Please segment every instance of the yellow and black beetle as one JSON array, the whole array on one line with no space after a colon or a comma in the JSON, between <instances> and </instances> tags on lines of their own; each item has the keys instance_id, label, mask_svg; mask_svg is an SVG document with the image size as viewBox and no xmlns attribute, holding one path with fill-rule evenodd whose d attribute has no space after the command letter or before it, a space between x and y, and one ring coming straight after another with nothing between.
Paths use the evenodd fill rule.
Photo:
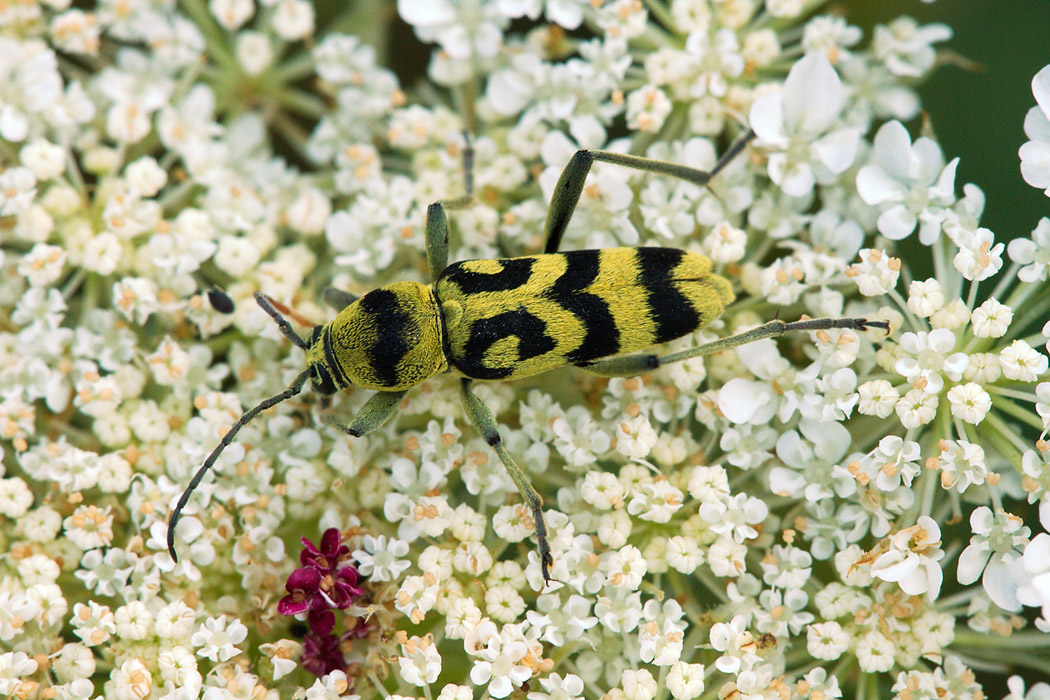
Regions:
<instances>
[{"instance_id":1,"label":"yellow and black beetle","mask_svg":"<svg viewBox=\"0 0 1050 700\"><path fill-rule=\"evenodd\" d=\"M521 378L569 364L604 377L633 376L658 367L797 330L888 328L886 323L857 318L803 320L792 323L775 320L746 332L667 355L629 354L686 335L714 320L734 298L729 281L712 271L712 261L704 255L671 248L642 247L558 252L560 241L581 194L588 171L595 160L675 177L703 186L743 149L754 134L749 131L728 150L710 172L621 153L581 150L573 156L556 185L546 223L544 255L447 263L449 226L445 210L468 206L473 201L469 149L466 156L467 194L463 198L430 204L425 219L426 252L433 283L396 282L358 296L328 289L326 299L343 310L326 325L314 327L309 343L299 337L269 299L258 293L254 297L289 340L306 351L307 367L287 390L249 409L228 431L191 480L171 514L166 543L175 560L174 529L192 492L239 430L261 412L300 393L309 379L323 396L352 386L376 391L346 426L324 411L321 420L355 438L368 434L393 417L406 390L434 375L450 370L461 377L461 397L469 420L498 455L533 515L542 574L549 581L552 562L540 496L505 448L492 413L471 390L471 382Z\"/></svg>"}]
</instances>

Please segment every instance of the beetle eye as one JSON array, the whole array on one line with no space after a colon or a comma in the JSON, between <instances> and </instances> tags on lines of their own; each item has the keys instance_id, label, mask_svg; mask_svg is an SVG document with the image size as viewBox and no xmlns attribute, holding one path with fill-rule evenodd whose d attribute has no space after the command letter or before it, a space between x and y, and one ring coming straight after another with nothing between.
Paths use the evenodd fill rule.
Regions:
<instances>
[{"instance_id":1,"label":"beetle eye","mask_svg":"<svg viewBox=\"0 0 1050 700\"><path fill-rule=\"evenodd\" d=\"M337 389L329 373L322 365L318 363L313 366L314 373L313 384L316 391L323 395L331 395L336 393Z\"/></svg>"}]
</instances>

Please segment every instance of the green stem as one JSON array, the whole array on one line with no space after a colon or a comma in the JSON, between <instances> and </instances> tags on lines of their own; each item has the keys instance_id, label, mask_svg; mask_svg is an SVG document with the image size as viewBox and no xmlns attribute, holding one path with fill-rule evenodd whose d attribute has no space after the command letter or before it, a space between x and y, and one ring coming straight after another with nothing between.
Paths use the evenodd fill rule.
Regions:
<instances>
[{"instance_id":1,"label":"green stem","mask_svg":"<svg viewBox=\"0 0 1050 700\"><path fill-rule=\"evenodd\" d=\"M320 118L328 111L323 100L313 94L286 87L286 88L272 92L271 97L276 104L288 110L305 116L314 119Z\"/></svg>"},{"instance_id":2,"label":"green stem","mask_svg":"<svg viewBox=\"0 0 1050 700\"><path fill-rule=\"evenodd\" d=\"M1017 281L1016 273L1020 268L1022 264L1014 262L1010 266L1006 271L999 274L1001 278L989 296L992 298L998 299L1012 283Z\"/></svg>"},{"instance_id":3,"label":"green stem","mask_svg":"<svg viewBox=\"0 0 1050 700\"><path fill-rule=\"evenodd\" d=\"M1042 419L1031 411L1019 406L1009 399L990 394L994 407L1004 412L1038 430L1042 430L1043 426Z\"/></svg>"},{"instance_id":4,"label":"green stem","mask_svg":"<svg viewBox=\"0 0 1050 700\"><path fill-rule=\"evenodd\" d=\"M984 388L991 394L996 394L1035 404L1038 399L1034 392L1023 391L995 385L984 385Z\"/></svg>"},{"instance_id":5,"label":"green stem","mask_svg":"<svg viewBox=\"0 0 1050 700\"><path fill-rule=\"evenodd\" d=\"M988 440L993 443L1015 468L1019 467L1023 453L1030 447L1015 434L1010 426L991 411L986 418L996 430L985 433Z\"/></svg>"},{"instance_id":6,"label":"green stem","mask_svg":"<svg viewBox=\"0 0 1050 700\"><path fill-rule=\"evenodd\" d=\"M231 44L229 34L217 23L204 2L200 0L179 0L180 5L196 26L204 37L208 55L224 72L241 73L240 66L234 54L230 52Z\"/></svg>"},{"instance_id":7,"label":"green stem","mask_svg":"<svg viewBox=\"0 0 1050 700\"><path fill-rule=\"evenodd\" d=\"M677 24L666 5L660 0L645 0L645 4L647 9L653 18L669 32L678 32Z\"/></svg>"},{"instance_id":8,"label":"green stem","mask_svg":"<svg viewBox=\"0 0 1050 700\"><path fill-rule=\"evenodd\" d=\"M952 645L963 645L975 647L979 649L1016 649L1026 651L1036 649L1050 649L1050 635L1040 632L1017 632L1005 637L974 632L964 628L956 630Z\"/></svg>"}]
</instances>

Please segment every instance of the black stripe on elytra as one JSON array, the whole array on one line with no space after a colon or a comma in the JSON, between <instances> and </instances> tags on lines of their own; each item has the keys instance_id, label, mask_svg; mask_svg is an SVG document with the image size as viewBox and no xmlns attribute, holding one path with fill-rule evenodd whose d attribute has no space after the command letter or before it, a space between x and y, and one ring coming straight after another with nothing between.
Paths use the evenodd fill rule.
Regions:
<instances>
[{"instance_id":1,"label":"black stripe on elytra","mask_svg":"<svg viewBox=\"0 0 1050 700\"><path fill-rule=\"evenodd\" d=\"M486 292L508 291L516 289L527 283L531 276L535 259L531 257L499 259L502 267L500 271L492 273L487 273L466 269L463 262L455 263L447 267L440 277L441 280L453 281L464 294L472 294Z\"/></svg>"},{"instance_id":2,"label":"black stripe on elytra","mask_svg":"<svg viewBox=\"0 0 1050 700\"><path fill-rule=\"evenodd\" d=\"M439 320L442 350L444 357L447 362L451 356L451 350L449 334L446 319L441 304L441 302L432 286L430 292L434 305L439 311L437 315Z\"/></svg>"},{"instance_id":3,"label":"black stripe on elytra","mask_svg":"<svg viewBox=\"0 0 1050 700\"><path fill-rule=\"evenodd\" d=\"M376 334L376 341L368 351L368 356L378 383L385 386L395 386L400 383L397 369L400 362L410 350L407 336L412 324L410 315L403 309L398 295L390 290L379 289L366 293L359 301L362 311L372 316L371 324Z\"/></svg>"},{"instance_id":4,"label":"black stripe on elytra","mask_svg":"<svg viewBox=\"0 0 1050 700\"><path fill-rule=\"evenodd\" d=\"M582 291L596 280L600 272L600 250L583 250L564 253L567 268L544 295L579 318L585 329L584 339L576 349L566 354L566 359L571 363L576 364L616 354L620 346L619 340L620 334L607 302L599 296Z\"/></svg>"},{"instance_id":5,"label":"black stripe on elytra","mask_svg":"<svg viewBox=\"0 0 1050 700\"><path fill-rule=\"evenodd\" d=\"M320 334L326 362L330 370L331 378L339 388L345 388L349 386L349 382L341 365L338 361L332 346L331 331L331 326L327 325L321 330Z\"/></svg>"},{"instance_id":6,"label":"black stripe on elytra","mask_svg":"<svg viewBox=\"0 0 1050 700\"><path fill-rule=\"evenodd\" d=\"M502 379L513 373L514 367L490 368L484 364L485 354L493 344L507 337L518 337L518 361L523 361L551 351L556 347L556 343L546 332L546 324L521 306L517 309L475 321L471 326L470 335L464 349L462 357L456 359L456 367L465 375L472 378L486 380Z\"/></svg>"},{"instance_id":7,"label":"black stripe on elytra","mask_svg":"<svg viewBox=\"0 0 1050 700\"><path fill-rule=\"evenodd\" d=\"M650 314L655 323L656 343L662 343L685 335L696 329L701 323L700 316L687 299L679 290L673 277L673 273L685 254L682 250L670 248L641 247L635 249L639 266L638 283L647 290L647 301L650 308Z\"/></svg>"}]
</instances>

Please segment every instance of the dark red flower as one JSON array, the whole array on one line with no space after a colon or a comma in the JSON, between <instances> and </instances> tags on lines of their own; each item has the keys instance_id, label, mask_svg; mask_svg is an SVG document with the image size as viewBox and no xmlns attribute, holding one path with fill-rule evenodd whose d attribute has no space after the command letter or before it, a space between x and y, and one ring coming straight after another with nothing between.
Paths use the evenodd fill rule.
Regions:
<instances>
[{"instance_id":1,"label":"dark red flower","mask_svg":"<svg viewBox=\"0 0 1050 700\"><path fill-rule=\"evenodd\" d=\"M309 539L302 537L303 549L300 555L302 566L291 573L286 583L287 595L278 602L278 612L285 615L298 615L306 611L310 632L306 635L301 663L306 668L320 677L334 670L345 670L345 662L340 647L341 637L333 635L336 619L333 609L345 609L350 607L356 599L365 593L359 585L360 573L350 562L342 566L341 562L349 558L349 547L342 544L340 530L330 527L322 536L320 547L315 546ZM367 626L360 624L341 638L350 640L366 634Z\"/></svg>"},{"instance_id":2,"label":"dark red flower","mask_svg":"<svg viewBox=\"0 0 1050 700\"><path fill-rule=\"evenodd\" d=\"M339 562L349 554L349 547L341 543L341 531L336 528L329 528L322 535L320 547L315 546L308 538L302 536L301 541L304 548L300 555L301 566L313 566L324 571L332 571L338 566Z\"/></svg>"},{"instance_id":3,"label":"dark red flower","mask_svg":"<svg viewBox=\"0 0 1050 700\"><path fill-rule=\"evenodd\" d=\"M350 564L339 569L334 576L322 576L320 584L320 591L327 599L331 608L345 609L351 606L354 599L362 595L365 591L357 585L360 575L357 569Z\"/></svg>"},{"instance_id":4,"label":"dark red flower","mask_svg":"<svg viewBox=\"0 0 1050 700\"><path fill-rule=\"evenodd\" d=\"M318 605L323 608L327 607L319 592L323 574L317 569L310 567L298 568L291 573L286 583L286 589L290 593L278 602L278 613L285 615L295 615L306 611L314 605Z\"/></svg>"},{"instance_id":5,"label":"dark red flower","mask_svg":"<svg viewBox=\"0 0 1050 700\"><path fill-rule=\"evenodd\" d=\"M340 648L340 638L330 634L326 635L319 635L311 633L306 635L300 664L307 670L313 673L320 678L336 670L345 670L346 662Z\"/></svg>"}]
</instances>

